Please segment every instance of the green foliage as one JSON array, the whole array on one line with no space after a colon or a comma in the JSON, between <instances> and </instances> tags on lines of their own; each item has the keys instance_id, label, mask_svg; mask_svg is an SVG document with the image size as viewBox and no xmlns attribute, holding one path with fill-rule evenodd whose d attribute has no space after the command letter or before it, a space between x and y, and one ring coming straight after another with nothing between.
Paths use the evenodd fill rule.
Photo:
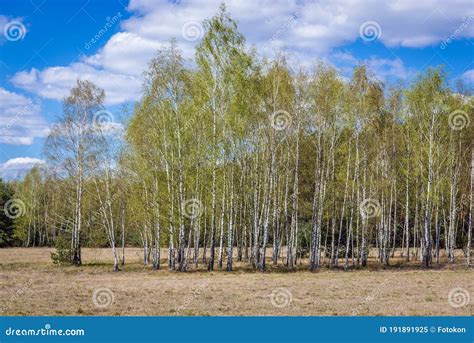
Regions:
<instances>
[{"instance_id":1,"label":"green foliage","mask_svg":"<svg viewBox=\"0 0 474 343\"><path fill-rule=\"evenodd\" d=\"M24 242L30 237L32 222L39 233L24 244L41 244L40 237L53 237L52 232L75 229L71 222L81 222L80 243L90 246L105 246L118 240L125 222L127 243L156 248L163 244L183 250L192 246L196 234L198 242L210 245L211 226L217 243L222 228L223 246L233 239L251 245L257 240L257 250L278 241L284 245L293 244L298 256L306 256L314 241L316 227L327 252L339 244L339 258L344 257L347 245L355 250L364 244L386 248L402 241L404 219L407 212L410 245L420 245L425 222L434 235L435 219L445 234L450 221L457 225L455 243L466 245L466 204L457 211L461 195L469 192L469 154L474 136L473 99L464 88L462 95L452 93L442 69L429 70L408 86L385 87L365 65L357 66L347 82L334 67L319 61L308 71L295 65L282 53L272 60L263 60L245 46L245 39L223 4L216 15L204 22L205 35L196 48L193 67L188 67L175 40L157 52L145 74L143 93L127 125L124 145L118 142L110 149L122 155L104 154L104 140L96 139L90 124L91 115L102 107L105 93L88 81L79 81L65 102L61 127L48 137L45 148L50 163L59 167L63 174L43 174L34 169L15 189L15 194L26 202L29 212L15 222L15 237ZM62 233L55 238L56 251L51 257L55 263L68 263L71 259L71 234ZM380 203L380 214L368 220L361 217L359 206L366 197ZM458 109L471 124L461 130L452 130L449 122L450 114ZM12 239L5 217L1 217L0 245ZM185 210L188 199L198 202L200 215L194 219ZM0 182L0 199L4 201L12 196ZM276 128L272 120L280 113L285 127ZM86 133L77 145L76 124ZM455 219L449 218L454 207ZM64 130L71 135L64 140ZM433 209L439 209L437 220Z\"/></svg>"},{"instance_id":2,"label":"green foliage","mask_svg":"<svg viewBox=\"0 0 474 343\"><path fill-rule=\"evenodd\" d=\"M56 238L55 247L56 251L49 254L54 264L60 265L65 264L72 264L72 252L71 248L70 235L65 233L59 233Z\"/></svg>"},{"instance_id":3,"label":"green foliage","mask_svg":"<svg viewBox=\"0 0 474 343\"><path fill-rule=\"evenodd\" d=\"M0 247L4 247L12 244L14 239L13 236L13 222L11 218L7 216L6 212L4 207L8 200L12 199L13 195L13 191L10 185L5 182L0 178Z\"/></svg>"}]
</instances>

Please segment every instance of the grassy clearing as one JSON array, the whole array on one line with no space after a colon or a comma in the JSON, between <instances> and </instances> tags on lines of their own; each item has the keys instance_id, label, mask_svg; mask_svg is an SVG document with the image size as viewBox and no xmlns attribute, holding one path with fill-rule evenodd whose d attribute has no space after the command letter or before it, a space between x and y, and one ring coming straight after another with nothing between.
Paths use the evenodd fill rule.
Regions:
<instances>
[{"instance_id":1,"label":"grassy clearing","mask_svg":"<svg viewBox=\"0 0 474 343\"><path fill-rule=\"evenodd\" d=\"M11 248L0 250L0 315L213 315L223 316L234 315L304 315L474 315L474 272L465 269L464 261L459 257L455 264L443 264L428 270L419 269L417 262L406 264L399 258L394 260L391 268L382 268L371 258L369 268L365 270L322 269L315 273L307 272L304 260L298 272L288 272L282 267L273 267L266 273L252 271L247 264L237 263L233 273L217 270L211 273L206 272L204 266L186 273L170 272L165 267L157 272L141 264L142 253L140 249L128 248L126 254L126 266L122 272L113 273L109 249L83 249L84 266L78 267L52 265L49 255L52 250L47 248ZM470 303L457 309L449 305L448 292L458 286L468 291L471 296ZM113 302L104 307L97 307L93 300L93 292L102 288L110 289L104 298L96 298L96 302L108 304L113 294Z\"/></svg>"}]
</instances>

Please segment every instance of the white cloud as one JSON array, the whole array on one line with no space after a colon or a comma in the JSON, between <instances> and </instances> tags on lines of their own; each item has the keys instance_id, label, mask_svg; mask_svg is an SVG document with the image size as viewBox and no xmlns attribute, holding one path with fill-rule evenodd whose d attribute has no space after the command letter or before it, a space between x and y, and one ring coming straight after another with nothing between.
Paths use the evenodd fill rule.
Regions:
<instances>
[{"instance_id":1,"label":"white cloud","mask_svg":"<svg viewBox=\"0 0 474 343\"><path fill-rule=\"evenodd\" d=\"M226 4L232 16L237 19L241 31L246 36L249 43L255 45L260 52L271 53L273 49L283 49L294 53L304 64L318 58L330 58L331 50L359 39L359 28L365 22L374 20L381 28L380 41L388 47L403 47L418 48L439 43L456 33L456 39L474 36L474 25L465 19L474 14L474 7L470 0L445 1L441 0L392 0L388 1L362 0L305 1L297 0L276 1L230 0ZM216 13L221 0L169 1L131 0L128 9L133 15L121 23L122 32L116 34L96 53L66 66L18 72L12 79L15 85L47 98L60 99L67 93L77 77L91 80L106 90L108 104L114 104L129 101L138 100L141 87L140 77L157 48L164 45L173 37L177 38L185 58L193 57L193 48L199 42L186 40L182 35L183 26L190 22L200 22ZM401 77L406 74L402 62L396 59L381 61L373 60L372 64L384 74L397 74ZM295 16L295 20L288 25L289 20Z\"/></svg>"},{"instance_id":2,"label":"white cloud","mask_svg":"<svg viewBox=\"0 0 474 343\"><path fill-rule=\"evenodd\" d=\"M36 165L40 165L45 163L45 161L36 158L24 157L18 157L9 160L2 164L0 164L0 177L4 179L12 179L21 178L31 169Z\"/></svg>"},{"instance_id":3,"label":"white cloud","mask_svg":"<svg viewBox=\"0 0 474 343\"><path fill-rule=\"evenodd\" d=\"M383 81L385 81L389 78L402 79L406 79L412 74L406 68L403 63L399 58L389 59L380 59L376 57L371 57L370 59L365 61L368 67L374 72L377 77Z\"/></svg>"},{"instance_id":4,"label":"white cloud","mask_svg":"<svg viewBox=\"0 0 474 343\"><path fill-rule=\"evenodd\" d=\"M114 35L98 53L85 59L86 64L100 68L104 68L108 70L119 74L140 76L144 66L146 66L151 56L163 45L159 42L141 37L136 34L128 32L122 32Z\"/></svg>"},{"instance_id":5,"label":"white cloud","mask_svg":"<svg viewBox=\"0 0 474 343\"><path fill-rule=\"evenodd\" d=\"M78 78L90 80L95 83L100 87L106 90L107 95L106 104L116 104L136 100L139 96L141 81L139 77L132 75L121 74L108 70L94 68L92 65L82 63L74 63L66 67L51 67L40 71L34 68L29 71L23 71L16 74L11 80L15 86L29 91L49 99L61 100L67 95L76 82Z\"/></svg>"},{"instance_id":6,"label":"white cloud","mask_svg":"<svg viewBox=\"0 0 474 343\"><path fill-rule=\"evenodd\" d=\"M473 83L474 85L474 69L470 69L462 74L461 79L462 79L469 83Z\"/></svg>"},{"instance_id":7,"label":"white cloud","mask_svg":"<svg viewBox=\"0 0 474 343\"><path fill-rule=\"evenodd\" d=\"M474 8L470 0L454 0L449 2L441 0L393 0L389 1L361 0L305 1L294 0L274 1L231 0L225 1L231 14L238 20L239 26L251 43L258 45L271 37L292 15L297 14L296 23L287 28L282 37L290 48L307 47L317 52L325 52L344 43L353 41L359 38L359 28L365 21L375 21L380 25L382 32L381 41L389 46L421 47L439 42L448 37L469 17L474 14ZM181 29L187 21L201 21L211 16L216 12L221 0L212 0L182 1L174 3L169 1L131 0L128 9L136 15L123 22L122 27L127 31L152 40L167 41L172 36L181 39ZM461 32L459 36L470 37L474 36L474 29L471 25Z\"/></svg>"},{"instance_id":8,"label":"white cloud","mask_svg":"<svg viewBox=\"0 0 474 343\"><path fill-rule=\"evenodd\" d=\"M334 64L346 77L351 77L354 67L360 64L364 64L374 73L376 78L382 82L386 82L389 80L406 80L414 75L415 71L406 67L401 59L397 58L390 59L386 58L380 58L376 56L373 56L365 60L359 60L349 52L339 52L332 55Z\"/></svg>"},{"instance_id":9,"label":"white cloud","mask_svg":"<svg viewBox=\"0 0 474 343\"><path fill-rule=\"evenodd\" d=\"M0 87L0 143L6 144L23 145L31 145L35 137L41 137L45 135L47 131L47 125L45 121L40 115L40 105L24 96L13 92L8 91Z\"/></svg>"}]
</instances>

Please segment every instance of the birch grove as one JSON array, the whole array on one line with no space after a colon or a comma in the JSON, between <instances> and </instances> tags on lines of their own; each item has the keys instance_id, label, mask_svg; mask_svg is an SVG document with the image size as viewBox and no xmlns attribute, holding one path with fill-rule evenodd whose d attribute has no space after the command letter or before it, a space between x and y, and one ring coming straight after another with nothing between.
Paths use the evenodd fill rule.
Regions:
<instances>
[{"instance_id":1,"label":"birch grove","mask_svg":"<svg viewBox=\"0 0 474 343\"><path fill-rule=\"evenodd\" d=\"M185 272L192 269L225 270L230 272L243 265L263 272L280 266L289 270L329 268L365 268L371 263L389 266L394 258L400 257L407 263L418 263L426 268L436 264L464 259L469 268L472 263L474 150L474 100L470 94L449 85L441 68L427 70L407 86L388 85L379 81L363 63L355 68L351 78L345 78L330 64L315 61L310 68L291 63L291 57L281 53L272 59L262 58L246 45L244 37L225 8L221 7L218 13L203 24L204 36L196 48L194 60L190 63L183 58L176 40L159 50L150 62L144 75L142 96L125 122L123 136L115 140L93 125L91 117L103 108L105 93L89 82L80 80L65 100L63 114L44 144L49 164L32 170L25 179L13 185L14 196L26 204L26 214L14 220L14 238L8 243L28 246L55 245L61 253L57 258L79 265L81 261L81 246L110 246L116 272L125 264L125 246L141 246L143 265Z\"/></svg>"}]
</instances>

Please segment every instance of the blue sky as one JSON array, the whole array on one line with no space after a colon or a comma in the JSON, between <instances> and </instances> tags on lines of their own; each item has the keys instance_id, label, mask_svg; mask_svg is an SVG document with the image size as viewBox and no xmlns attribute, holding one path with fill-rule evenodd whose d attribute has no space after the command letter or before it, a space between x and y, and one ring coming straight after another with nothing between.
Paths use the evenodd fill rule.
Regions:
<instances>
[{"instance_id":1,"label":"blue sky","mask_svg":"<svg viewBox=\"0 0 474 343\"><path fill-rule=\"evenodd\" d=\"M215 13L221 1L109 0L0 0L0 177L11 179L22 175L36 163L42 163L41 147L49 127L61 111L61 100L78 77L91 80L106 90L106 108L114 115L123 104L131 104L139 98L142 73L156 50L167 44L172 37L177 38L185 58L192 58L194 47L203 33L201 22ZM472 1L400 0L341 0L319 1L285 0L234 0L226 2L229 11L238 22L240 31L245 34L249 45L255 45L260 55L271 56L282 49L291 55L292 60L309 68L319 58L334 64L345 77L350 77L352 68L360 62L367 64L379 79L387 83L401 80L408 84L425 68L443 65L451 82L461 79L469 85L474 87L474 6Z\"/></svg>"}]
</instances>

